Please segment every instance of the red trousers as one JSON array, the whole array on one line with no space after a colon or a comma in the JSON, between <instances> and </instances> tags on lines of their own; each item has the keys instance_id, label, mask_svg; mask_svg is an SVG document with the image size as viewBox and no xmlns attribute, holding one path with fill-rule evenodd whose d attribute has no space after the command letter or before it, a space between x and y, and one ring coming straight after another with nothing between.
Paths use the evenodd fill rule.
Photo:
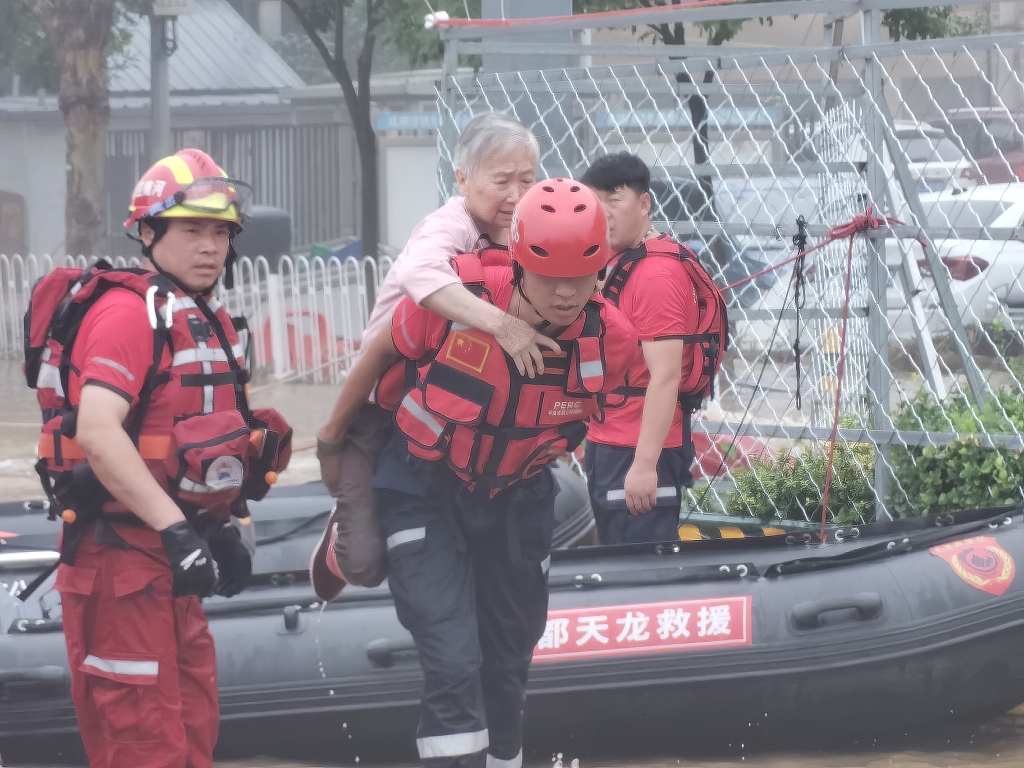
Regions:
<instances>
[{"instance_id":1,"label":"red trousers","mask_svg":"<svg viewBox=\"0 0 1024 768\"><path fill-rule=\"evenodd\" d=\"M210 768L219 727L215 648L198 597L173 598L171 573L158 534L151 530L117 525L116 530L131 546L127 548L97 543L93 530L85 531L72 566L61 564L55 585L62 597L63 625L71 672L71 690L82 738L92 768Z\"/></svg>"}]
</instances>

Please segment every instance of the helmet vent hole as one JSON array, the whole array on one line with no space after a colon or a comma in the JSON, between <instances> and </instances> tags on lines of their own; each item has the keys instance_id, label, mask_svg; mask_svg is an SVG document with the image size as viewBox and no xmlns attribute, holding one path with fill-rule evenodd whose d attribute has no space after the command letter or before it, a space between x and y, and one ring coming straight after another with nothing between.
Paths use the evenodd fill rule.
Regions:
<instances>
[{"instance_id":1,"label":"helmet vent hole","mask_svg":"<svg viewBox=\"0 0 1024 768\"><path fill-rule=\"evenodd\" d=\"M593 256L600 250L601 246L600 244L595 244L587 248L584 252L584 256L589 257Z\"/></svg>"},{"instance_id":2,"label":"helmet vent hole","mask_svg":"<svg viewBox=\"0 0 1024 768\"><path fill-rule=\"evenodd\" d=\"M540 247L535 245L531 245L530 250L535 254L541 257L547 258L549 255L547 251Z\"/></svg>"},{"instance_id":3,"label":"helmet vent hole","mask_svg":"<svg viewBox=\"0 0 1024 768\"><path fill-rule=\"evenodd\" d=\"M574 185L570 187L570 192L574 193L580 191L581 187L578 185Z\"/></svg>"},{"instance_id":4,"label":"helmet vent hole","mask_svg":"<svg viewBox=\"0 0 1024 768\"><path fill-rule=\"evenodd\" d=\"M574 208L574 212L579 213L583 211L587 208L586 204L579 204Z\"/></svg>"},{"instance_id":5,"label":"helmet vent hole","mask_svg":"<svg viewBox=\"0 0 1024 768\"><path fill-rule=\"evenodd\" d=\"M549 185L546 185L541 188L545 191L552 193L555 191L553 187Z\"/></svg>"},{"instance_id":6,"label":"helmet vent hole","mask_svg":"<svg viewBox=\"0 0 1024 768\"><path fill-rule=\"evenodd\" d=\"M552 213L556 213L555 208L550 205L546 204L545 204L541 206L541 209L547 212Z\"/></svg>"}]
</instances>

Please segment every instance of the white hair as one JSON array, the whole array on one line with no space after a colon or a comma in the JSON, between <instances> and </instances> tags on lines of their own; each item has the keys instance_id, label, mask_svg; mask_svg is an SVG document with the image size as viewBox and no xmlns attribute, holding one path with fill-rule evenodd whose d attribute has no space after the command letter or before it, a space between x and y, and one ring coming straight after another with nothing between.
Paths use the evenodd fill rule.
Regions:
<instances>
[{"instance_id":1,"label":"white hair","mask_svg":"<svg viewBox=\"0 0 1024 768\"><path fill-rule=\"evenodd\" d=\"M474 177L483 161L490 157L505 157L519 147L527 147L533 155L535 162L539 162L540 151L537 140L531 130L513 118L498 112L486 112L473 117L467 124L461 133L454 151L454 166L469 178Z\"/></svg>"}]
</instances>

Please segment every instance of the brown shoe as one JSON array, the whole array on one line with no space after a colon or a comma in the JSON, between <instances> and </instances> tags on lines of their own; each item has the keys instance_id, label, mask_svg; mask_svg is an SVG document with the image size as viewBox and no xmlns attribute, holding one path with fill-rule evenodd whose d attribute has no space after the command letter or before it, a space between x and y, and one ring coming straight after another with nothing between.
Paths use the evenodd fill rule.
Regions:
<instances>
[{"instance_id":1,"label":"brown shoe","mask_svg":"<svg viewBox=\"0 0 1024 768\"><path fill-rule=\"evenodd\" d=\"M337 539L337 527L338 505L336 501L324 531L312 554L309 568L311 584L317 596L324 601L331 601L338 597L347 583L338 565L335 554L335 546Z\"/></svg>"}]
</instances>

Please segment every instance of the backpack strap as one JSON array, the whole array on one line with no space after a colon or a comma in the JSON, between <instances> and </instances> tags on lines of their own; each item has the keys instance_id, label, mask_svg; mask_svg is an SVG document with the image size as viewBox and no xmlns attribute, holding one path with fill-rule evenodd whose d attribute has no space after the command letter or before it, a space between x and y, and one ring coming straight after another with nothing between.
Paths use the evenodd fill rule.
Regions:
<instances>
[{"instance_id":1,"label":"backpack strap","mask_svg":"<svg viewBox=\"0 0 1024 768\"><path fill-rule=\"evenodd\" d=\"M472 286L483 286L485 281L484 264L482 260L482 254L489 249L485 248L475 252L456 255L451 260L452 267L463 283L468 288Z\"/></svg>"},{"instance_id":2,"label":"backpack strap","mask_svg":"<svg viewBox=\"0 0 1024 768\"><path fill-rule=\"evenodd\" d=\"M614 306L618 307L622 292L637 263L648 255L647 241L638 246L623 253L606 279L602 293Z\"/></svg>"},{"instance_id":3,"label":"backpack strap","mask_svg":"<svg viewBox=\"0 0 1024 768\"><path fill-rule=\"evenodd\" d=\"M481 265L485 267L507 267L511 266L511 255L509 249L505 246L488 241L488 244L480 248L475 252Z\"/></svg>"}]
</instances>

